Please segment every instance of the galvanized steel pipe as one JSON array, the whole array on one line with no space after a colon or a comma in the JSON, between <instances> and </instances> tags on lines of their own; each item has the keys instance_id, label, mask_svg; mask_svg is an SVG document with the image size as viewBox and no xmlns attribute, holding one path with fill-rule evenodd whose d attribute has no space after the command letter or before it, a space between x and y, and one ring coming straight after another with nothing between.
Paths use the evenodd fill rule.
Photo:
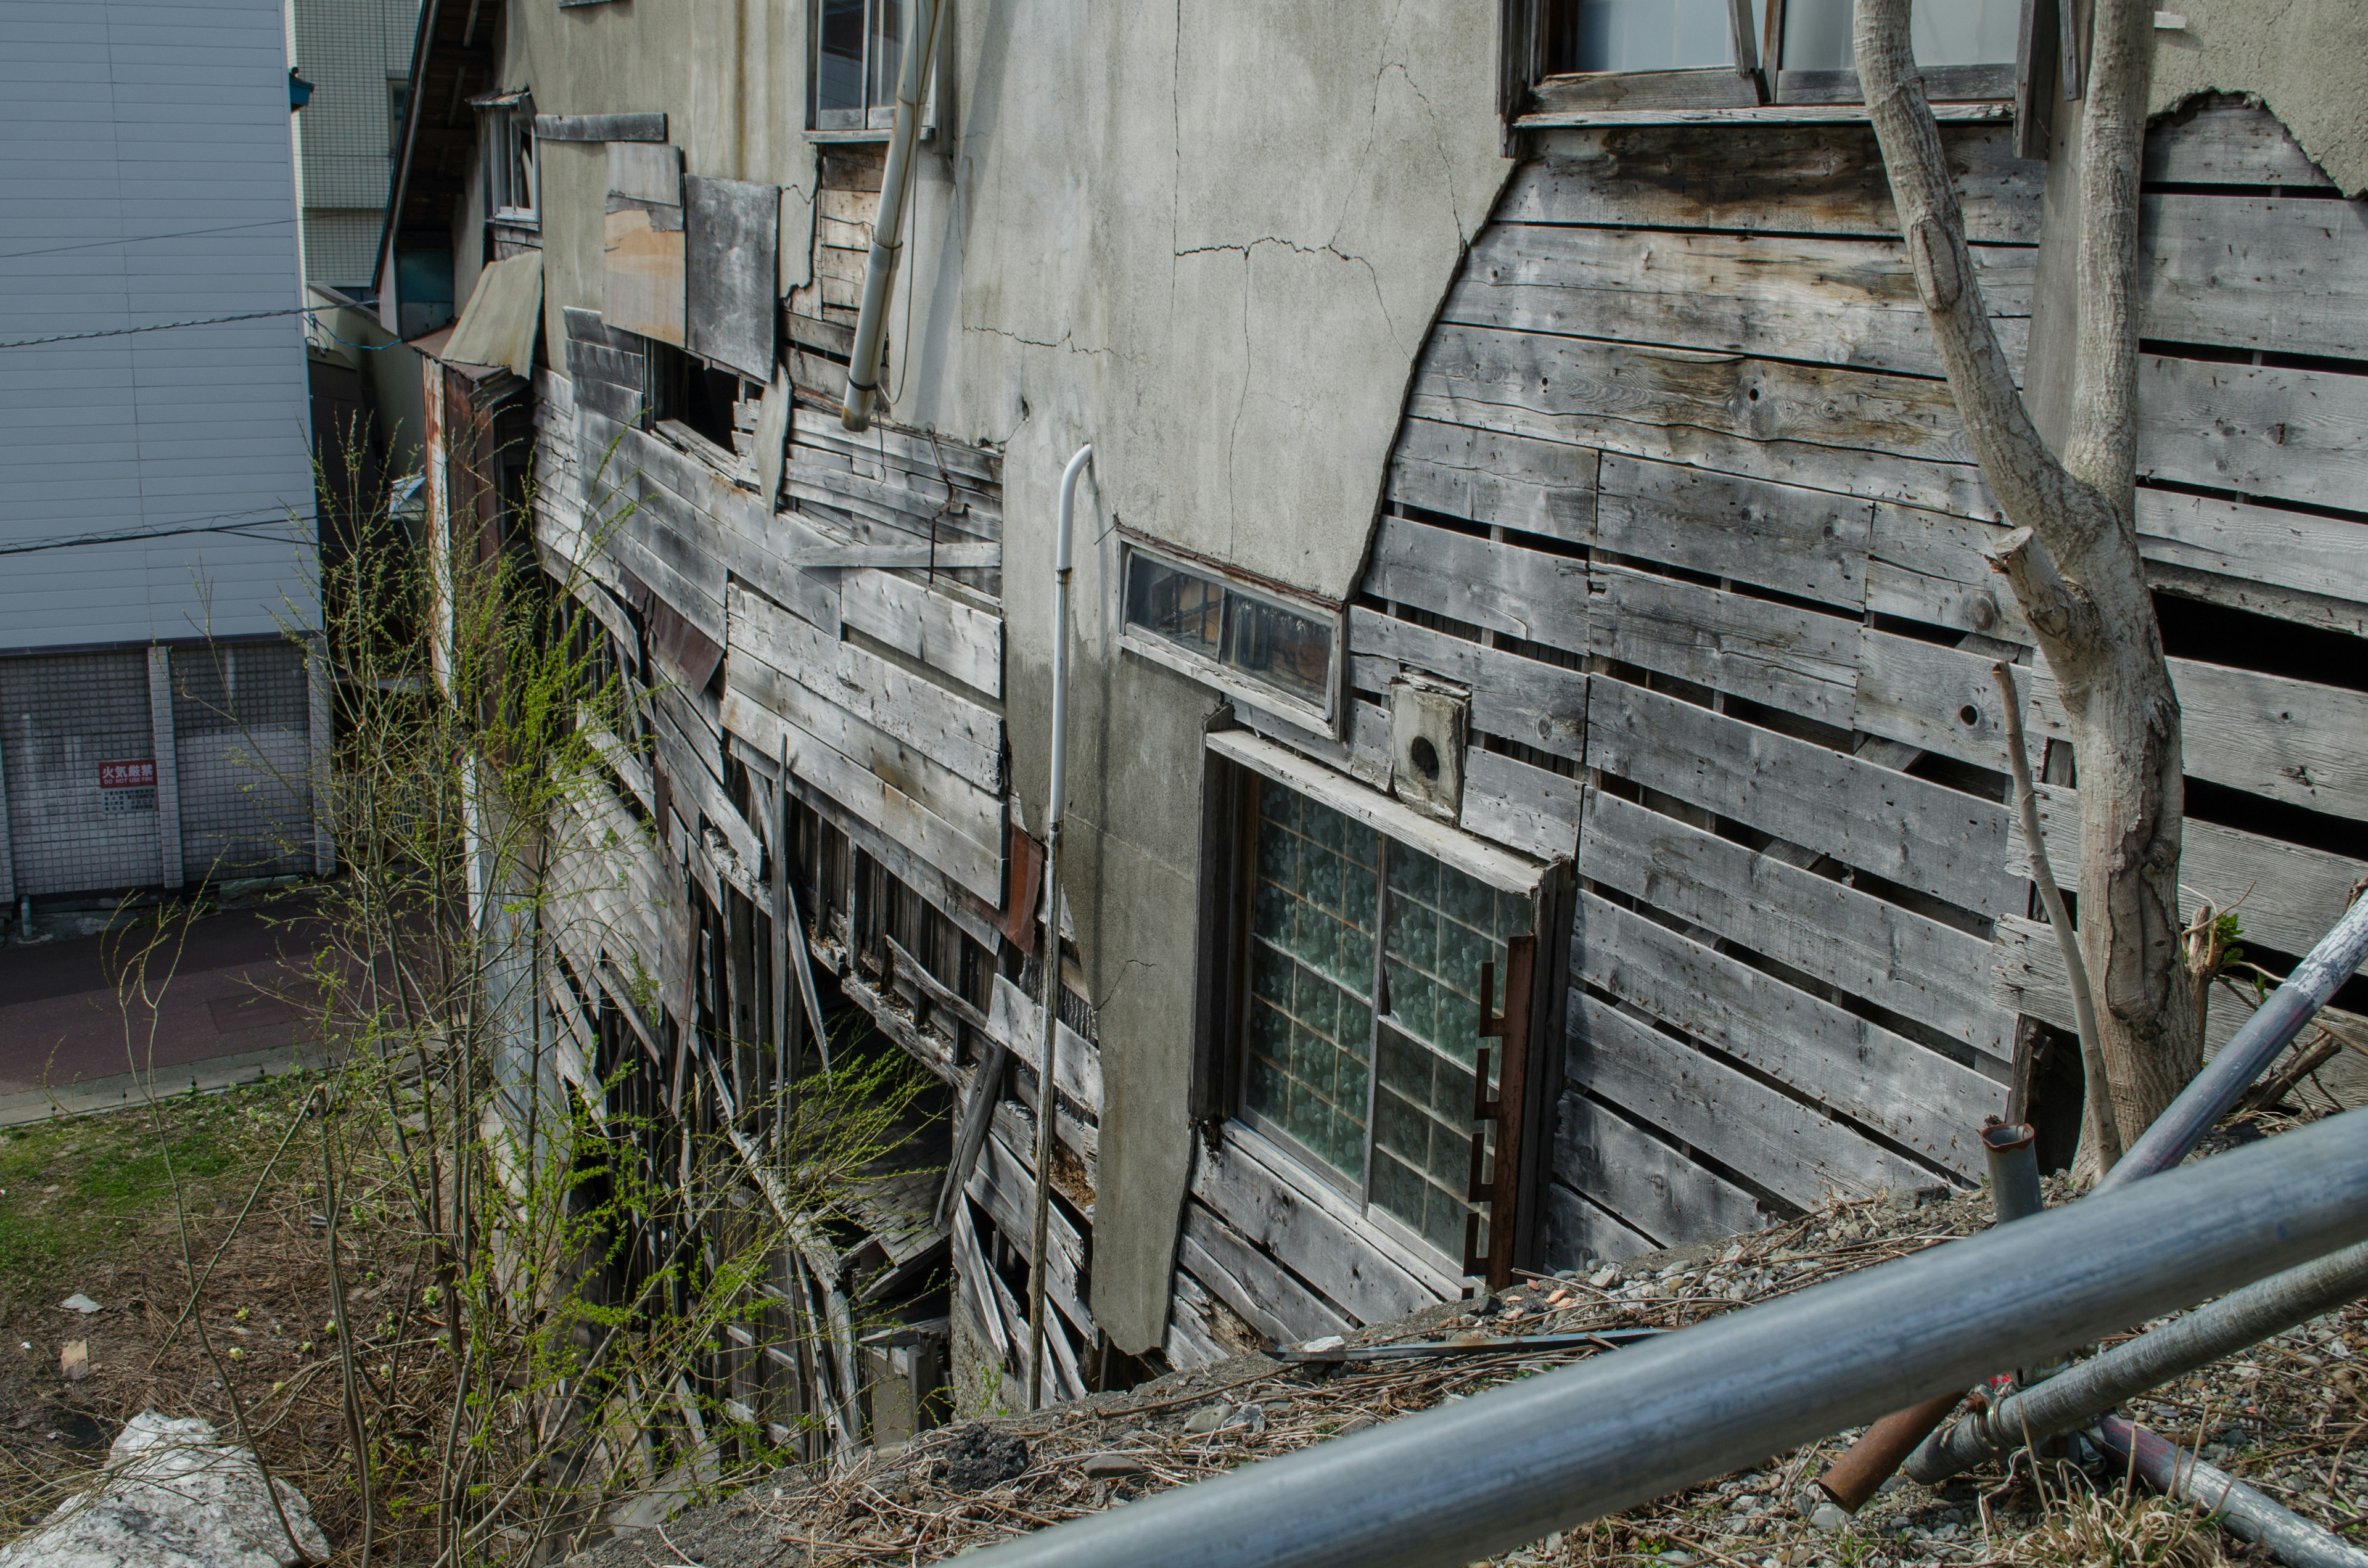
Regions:
<instances>
[{"instance_id":1,"label":"galvanized steel pipe","mask_svg":"<svg viewBox=\"0 0 2368 1568\"><path fill-rule=\"evenodd\" d=\"M2355 899L2346 913L2102 1178L2095 1190L2100 1194L2176 1165L2268 1067L2301 1028L2368 958L2368 898Z\"/></svg>"},{"instance_id":2,"label":"galvanized steel pipe","mask_svg":"<svg viewBox=\"0 0 2368 1568\"><path fill-rule=\"evenodd\" d=\"M2368 1112L2351 1112L2080 1204L2067 1206L1582 1363L988 1549L973 1568L1450 1568L1764 1460L1773 1454L1971 1382L1998 1367L2031 1362L2368 1238Z\"/></svg>"},{"instance_id":3,"label":"galvanized steel pipe","mask_svg":"<svg viewBox=\"0 0 2368 1568\"><path fill-rule=\"evenodd\" d=\"M2154 1487L2217 1516L2223 1527L2241 1539L2260 1542L2291 1568L2368 1568L2368 1554L2297 1516L2256 1489L2145 1427L2113 1417L2105 1417L2096 1431L2107 1454Z\"/></svg>"},{"instance_id":4,"label":"galvanized steel pipe","mask_svg":"<svg viewBox=\"0 0 2368 1568\"><path fill-rule=\"evenodd\" d=\"M914 25L905 40L900 62L897 94L854 339L841 415L843 427L856 433L868 429L881 373L889 290L900 260L913 147L917 137L921 97L937 49L942 0L916 0L910 17Z\"/></svg>"},{"instance_id":5,"label":"galvanized steel pipe","mask_svg":"<svg viewBox=\"0 0 2368 1568\"><path fill-rule=\"evenodd\" d=\"M2368 1244L2362 1244L2254 1283L2029 1389L2012 1394L1984 1414L1968 1417L1926 1441L1907 1460L1905 1472L1915 1482L1934 1486L1993 1456L2029 1441L2083 1427L2125 1401L2368 1293Z\"/></svg>"}]
</instances>

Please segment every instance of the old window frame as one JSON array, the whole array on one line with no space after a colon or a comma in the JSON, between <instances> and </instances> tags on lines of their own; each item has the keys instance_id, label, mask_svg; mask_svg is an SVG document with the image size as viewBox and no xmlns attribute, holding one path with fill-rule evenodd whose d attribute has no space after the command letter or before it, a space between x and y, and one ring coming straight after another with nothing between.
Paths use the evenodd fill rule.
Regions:
<instances>
[{"instance_id":1,"label":"old window frame","mask_svg":"<svg viewBox=\"0 0 2368 1568\"><path fill-rule=\"evenodd\" d=\"M521 88L470 100L482 115L480 135L482 191L485 222L508 228L540 230L540 160L531 94Z\"/></svg>"},{"instance_id":2,"label":"old window frame","mask_svg":"<svg viewBox=\"0 0 2368 1568\"><path fill-rule=\"evenodd\" d=\"M1262 791L1280 788L1372 830L1383 843L1417 852L1494 891L1526 902L1535 943L1524 1004L1529 1025L1518 1074L1525 1088L1497 1126L1518 1128L1517 1157L1502 1189L1514 1195L1509 1236L1488 1235L1484 1252L1501 1268L1537 1268L1545 1240L1543 1202L1554 1106L1562 1091L1561 1015L1572 884L1567 862L1542 863L1445 825L1249 731L1234 729L1210 734L1204 755L1199 922L1196 937L1192 1115L1207 1138L1222 1138L1227 1126L1246 1129L1290 1155L1311 1180L1336 1195L1378 1233L1433 1263L1448 1278L1463 1276L1465 1262L1380 1206L1374 1187L1379 1042L1388 1024L1378 1007L1368 1028L1362 1178L1353 1181L1295 1133L1247 1107L1258 809ZM1377 978L1387 947L1387 854L1379 867L1373 943ZM1512 1013L1516 1006L1500 965L1491 1003L1498 1013ZM1506 1069L1503 1041L1491 1046L1491 1083L1501 1083ZM1378 979L1366 1001L1381 1000Z\"/></svg>"},{"instance_id":3,"label":"old window frame","mask_svg":"<svg viewBox=\"0 0 2368 1568\"><path fill-rule=\"evenodd\" d=\"M1661 114L1782 108L1794 110L1831 108L1839 117L1863 112L1854 70L1786 70L1782 62L1787 0L1765 0L1765 17L1753 17L1762 0L1728 0L1734 60L1727 64L1671 70L1554 73L1547 70L1546 31L1557 0L1500 0L1499 110L1508 124L1581 121L1600 114L1629 119ZM2033 76L2033 64L2055 59L2059 18L2055 0L2023 0L2016 60L2003 62L1921 68L1929 96L1937 103L1995 105L2030 96L2018 90Z\"/></svg>"},{"instance_id":4,"label":"old window frame","mask_svg":"<svg viewBox=\"0 0 2368 1568\"><path fill-rule=\"evenodd\" d=\"M877 70L872 50L881 34L875 19L884 6L896 6L902 40L911 38L917 9L915 0L855 0L862 8L864 51L860 71L863 84L863 107L859 109L825 109L822 103L824 24L825 8L834 0L807 0L806 128L809 140L820 142L885 142L893 130L897 69ZM922 122L917 133L924 141L933 133L937 119L935 97L937 73L933 71L921 97Z\"/></svg>"},{"instance_id":5,"label":"old window frame","mask_svg":"<svg viewBox=\"0 0 2368 1568\"><path fill-rule=\"evenodd\" d=\"M1116 618L1122 649L1216 689L1235 700L1295 725L1333 733L1341 713L1346 641L1346 607L1314 596L1299 595L1169 546L1157 544L1121 528L1121 545L1116 580ZM1270 608L1322 624L1330 641L1319 702L1314 702L1231 661L1238 607ZM1139 562L1205 582L1220 593L1215 655L1202 653L1130 618L1131 591Z\"/></svg>"}]
</instances>

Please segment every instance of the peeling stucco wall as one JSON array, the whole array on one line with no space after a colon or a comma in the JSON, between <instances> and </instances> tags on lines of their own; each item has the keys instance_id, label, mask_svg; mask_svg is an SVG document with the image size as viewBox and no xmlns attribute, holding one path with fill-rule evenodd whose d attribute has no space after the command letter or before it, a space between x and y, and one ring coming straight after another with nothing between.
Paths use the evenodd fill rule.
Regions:
<instances>
[{"instance_id":1,"label":"peeling stucco wall","mask_svg":"<svg viewBox=\"0 0 2368 1568\"><path fill-rule=\"evenodd\" d=\"M2348 197L2368 190L2368 6L2358 0L2175 0L2171 7L2187 21L2183 29L2157 29L2150 108L2157 114L2199 93L2214 91L2255 96L2287 126L2301 145Z\"/></svg>"}]
</instances>

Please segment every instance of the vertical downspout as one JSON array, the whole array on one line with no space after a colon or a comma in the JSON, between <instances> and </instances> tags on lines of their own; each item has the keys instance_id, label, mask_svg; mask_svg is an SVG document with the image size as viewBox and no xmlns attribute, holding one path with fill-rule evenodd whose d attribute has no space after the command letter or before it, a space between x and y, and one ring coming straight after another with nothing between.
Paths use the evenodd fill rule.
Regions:
<instances>
[{"instance_id":1,"label":"vertical downspout","mask_svg":"<svg viewBox=\"0 0 2368 1568\"><path fill-rule=\"evenodd\" d=\"M942 13L941 0L916 0L916 23L905 40L894 114L850 362L847 390L842 407L842 425L851 432L867 429L879 382L888 295L899 260L912 151L918 130L920 97L937 44L938 28Z\"/></svg>"},{"instance_id":2,"label":"vertical downspout","mask_svg":"<svg viewBox=\"0 0 2368 1568\"><path fill-rule=\"evenodd\" d=\"M1055 546L1052 732L1044 900L1046 939L1044 949L1036 1162L1028 1315L1030 1327L1028 1409L1041 1409L1048 1266L1048 1212L1056 1112L1056 1065L1061 938L1057 886L1065 792L1069 612L1074 504L1076 483L1091 459L1092 446L1082 446L1066 464L1060 484Z\"/></svg>"}]
</instances>

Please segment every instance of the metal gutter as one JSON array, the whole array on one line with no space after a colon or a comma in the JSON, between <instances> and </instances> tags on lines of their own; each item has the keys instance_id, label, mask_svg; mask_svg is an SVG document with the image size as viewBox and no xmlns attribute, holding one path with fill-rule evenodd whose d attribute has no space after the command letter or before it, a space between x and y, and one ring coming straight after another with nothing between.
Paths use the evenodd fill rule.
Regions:
<instances>
[{"instance_id":1,"label":"metal gutter","mask_svg":"<svg viewBox=\"0 0 2368 1568\"><path fill-rule=\"evenodd\" d=\"M1579 1364L985 1550L971 1568L1451 1568L1713 1477L1972 1381L1998 1367L2031 1363L2368 1237L2368 1112L2351 1112L2160 1176Z\"/></svg>"}]
</instances>

